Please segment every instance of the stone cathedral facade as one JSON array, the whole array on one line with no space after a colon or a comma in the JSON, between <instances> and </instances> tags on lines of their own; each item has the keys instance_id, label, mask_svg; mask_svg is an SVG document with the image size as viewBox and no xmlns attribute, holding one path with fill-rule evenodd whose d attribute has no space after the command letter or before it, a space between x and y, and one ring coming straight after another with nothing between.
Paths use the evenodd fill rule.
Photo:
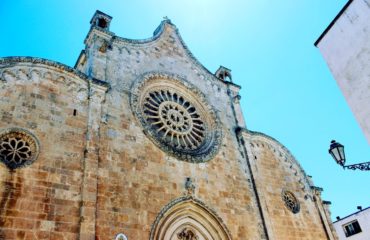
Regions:
<instances>
[{"instance_id":1,"label":"stone cathedral facade","mask_svg":"<svg viewBox=\"0 0 370 240\"><path fill-rule=\"evenodd\" d=\"M87 239L172 240L313 239L334 239L327 203L320 198L321 188L315 187L291 153L278 141L264 134L247 129L241 112L239 86L234 83L229 69L221 67L213 75L189 51L175 27L168 19L163 20L150 39L134 40L122 38L109 31L111 17L97 10L90 23L91 27L85 41L85 47L73 68L59 63L43 59L26 57L5 57L0 60L0 239Z\"/></svg>"}]
</instances>

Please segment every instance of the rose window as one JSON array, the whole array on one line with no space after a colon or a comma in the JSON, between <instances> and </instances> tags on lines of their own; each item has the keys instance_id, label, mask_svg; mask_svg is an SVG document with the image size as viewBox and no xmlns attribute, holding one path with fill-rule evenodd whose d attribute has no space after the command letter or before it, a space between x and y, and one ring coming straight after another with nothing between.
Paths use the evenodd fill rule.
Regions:
<instances>
[{"instance_id":1,"label":"rose window","mask_svg":"<svg viewBox=\"0 0 370 240\"><path fill-rule=\"evenodd\" d=\"M144 102L144 112L146 120L157 133L159 138L163 140L165 143L170 145L177 149L195 149L203 143L205 136L205 128L204 123L194 106L182 96L176 93L172 93L169 91L154 91L149 93Z\"/></svg>"},{"instance_id":2,"label":"rose window","mask_svg":"<svg viewBox=\"0 0 370 240\"><path fill-rule=\"evenodd\" d=\"M299 203L294 194L288 191L283 191L282 196L284 202L286 206L290 211L294 213L298 213L300 209Z\"/></svg>"},{"instance_id":3,"label":"rose window","mask_svg":"<svg viewBox=\"0 0 370 240\"><path fill-rule=\"evenodd\" d=\"M22 130L16 130L12 129L7 131L0 136L0 157L1 161L5 163L9 168L14 169L21 166L30 164L34 161L38 152L38 147L35 139L29 134Z\"/></svg>"},{"instance_id":4,"label":"rose window","mask_svg":"<svg viewBox=\"0 0 370 240\"><path fill-rule=\"evenodd\" d=\"M208 161L217 153L221 143L222 134L217 114L211 106L207 103L206 98L200 91L185 80L163 75L150 74L134 84L131 95L131 106L136 116L142 125L147 136L158 146L163 150L178 159L190 162L201 162Z\"/></svg>"}]
</instances>

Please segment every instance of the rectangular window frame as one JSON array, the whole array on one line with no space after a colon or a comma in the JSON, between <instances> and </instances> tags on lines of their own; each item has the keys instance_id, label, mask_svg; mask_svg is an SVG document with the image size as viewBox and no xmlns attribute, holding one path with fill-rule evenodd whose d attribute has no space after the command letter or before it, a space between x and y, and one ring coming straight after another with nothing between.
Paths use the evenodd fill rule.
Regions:
<instances>
[{"instance_id":1,"label":"rectangular window frame","mask_svg":"<svg viewBox=\"0 0 370 240\"><path fill-rule=\"evenodd\" d=\"M350 222L343 225L342 226L344 232L346 237L349 237L362 232L362 231L361 227L356 218L356 220Z\"/></svg>"}]
</instances>

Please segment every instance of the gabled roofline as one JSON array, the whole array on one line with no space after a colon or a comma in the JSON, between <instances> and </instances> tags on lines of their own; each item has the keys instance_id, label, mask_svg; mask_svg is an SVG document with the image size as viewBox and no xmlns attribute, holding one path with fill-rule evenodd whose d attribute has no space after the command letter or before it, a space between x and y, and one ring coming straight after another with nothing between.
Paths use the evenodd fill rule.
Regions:
<instances>
[{"instance_id":1,"label":"gabled roofline","mask_svg":"<svg viewBox=\"0 0 370 240\"><path fill-rule=\"evenodd\" d=\"M319 43L330 30L337 21L347 9L353 1L354 0L348 0L348 2L346 4L340 11L336 16L331 22L328 26L315 42L314 45L316 48Z\"/></svg>"},{"instance_id":2,"label":"gabled roofline","mask_svg":"<svg viewBox=\"0 0 370 240\"><path fill-rule=\"evenodd\" d=\"M111 36L112 41L119 41L130 44L137 45L149 43L153 42L159 39L163 35L164 31L166 25L172 27L180 42L186 54L190 59L193 63L199 67L207 73L214 79L225 84L230 84L230 83L223 81L218 78L209 70L201 63L199 61L192 53L189 49L181 36L178 29L175 24L174 24L168 19L163 19L160 24L155 30L152 37L147 38L143 39L130 39L122 37L116 36L113 32L94 26L91 27L84 41L85 45L93 31L97 31ZM238 85L233 83L232 85L234 85L240 88L242 88Z\"/></svg>"}]
</instances>

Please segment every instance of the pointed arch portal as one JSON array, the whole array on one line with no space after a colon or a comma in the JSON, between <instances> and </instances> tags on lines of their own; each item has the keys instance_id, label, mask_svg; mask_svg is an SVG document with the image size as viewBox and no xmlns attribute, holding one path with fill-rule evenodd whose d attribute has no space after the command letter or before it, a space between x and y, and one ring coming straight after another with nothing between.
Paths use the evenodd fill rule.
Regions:
<instances>
[{"instance_id":1,"label":"pointed arch portal","mask_svg":"<svg viewBox=\"0 0 370 240\"><path fill-rule=\"evenodd\" d=\"M184 197L175 200L165 207L158 216L152 228L150 238L152 240L231 240L230 234L226 227L222 222L221 218L218 217L215 212L210 209L204 204L202 202L191 197Z\"/></svg>"}]
</instances>

